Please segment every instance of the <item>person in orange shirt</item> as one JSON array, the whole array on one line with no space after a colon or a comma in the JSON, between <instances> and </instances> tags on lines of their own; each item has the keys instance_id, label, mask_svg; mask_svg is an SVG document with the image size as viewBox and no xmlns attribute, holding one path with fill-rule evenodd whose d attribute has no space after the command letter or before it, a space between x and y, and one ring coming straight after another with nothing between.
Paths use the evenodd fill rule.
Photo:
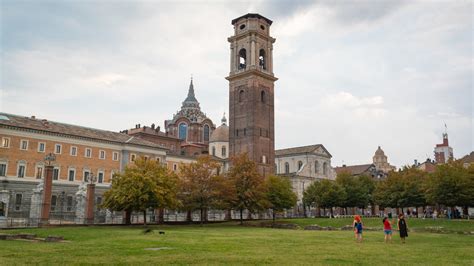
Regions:
<instances>
[{"instance_id":1,"label":"person in orange shirt","mask_svg":"<svg viewBox=\"0 0 474 266\"><path fill-rule=\"evenodd\" d=\"M355 215L354 218L353 225L355 236L356 241L359 243L363 242L362 241L362 235L363 225L361 219L362 218L358 215Z\"/></svg>"}]
</instances>

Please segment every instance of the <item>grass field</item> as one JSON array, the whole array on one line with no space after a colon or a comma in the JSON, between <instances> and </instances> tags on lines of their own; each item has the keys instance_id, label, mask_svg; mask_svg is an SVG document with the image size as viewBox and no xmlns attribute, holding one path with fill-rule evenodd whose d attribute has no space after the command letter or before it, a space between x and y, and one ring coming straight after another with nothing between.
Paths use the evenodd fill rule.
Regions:
<instances>
[{"instance_id":1,"label":"grass field","mask_svg":"<svg viewBox=\"0 0 474 266\"><path fill-rule=\"evenodd\" d=\"M149 234L143 234L143 227L65 227L0 231L0 233L35 233L39 236L60 235L70 242L58 243L31 242L16 240L0 240L0 265L19 264L139 264L270 264L274 265L329 264L383 264L474 265L474 236L454 233L442 234L419 232L411 232L405 244L401 244L395 232L392 244L384 244L382 232L365 232L363 244L354 243L352 231L314 231L277 229L239 226L233 223L200 226L196 225L172 226L151 226L155 231ZM448 227L463 228L474 231L474 222L436 221L438 222L419 220L408 222L414 226L418 223L422 226L440 226L446 222ZM322 226L342 226L351 220L321 219L292 219L284 222L304 224L318 224ZM367 219L365 224L380 222L379 219ZM164 248L170 248L163 250L144 250L148 248ZM165 235L158 235L157 229L165 231Z\"/></svg>"}]
</instances>

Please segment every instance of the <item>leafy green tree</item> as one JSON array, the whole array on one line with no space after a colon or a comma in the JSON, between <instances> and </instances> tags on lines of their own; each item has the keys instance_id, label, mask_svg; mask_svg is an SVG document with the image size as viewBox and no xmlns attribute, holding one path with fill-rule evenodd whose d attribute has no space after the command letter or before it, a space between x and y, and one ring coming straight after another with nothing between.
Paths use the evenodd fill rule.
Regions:
<instances>
[{"instance_id":1,"label":"leafy green tree","mask_svg":"<svg viewBox=\"0 0 474 266\"><path fill-rule=\"evenodd\" d=\"M276 216L276 212L280 212L284 210L292 207L296 204L297 198L296 194L293 192L291 183L289 179L284 177L274 176L269 176L266 182L267 192L266 196L269 203L269 208L272 209L273 223L275 222Z\"/></svg>"},{"instance_id":2,"label":"leafy green tree","mask_svg":"<svg viewBox=\"0 0 474 266\"><path fill-rule=\"evenodd\" d=\"M183 204L184 209L189 211L200 210L200 220L201 224L207 220L207 210L213 208L218 208L222 205L221 201L223 200L221 188L222 188L223 178L217 174L221 165L217 162L213 160L208 156L203 156L198 158L196 162L186 165L182 165L180 169L180 190L179 197Z\"/></svg>"},{"instance_id":3,"label":"leafy green tree","mask_svg":"<svg viewBox=\"0 0 474 266\"><path fill-rule=\"evenodd\" d=\"M466 207L474 205L474 177L472 169L464 168L460 161L452 161L445 164L437 165L435 172L431 174L425 185L427 201L431 203L444 205L450 207L461 206Z\"/></svg>"},{"instance_id":4,"label":"leafy green tree","mask_svg":"<svg viewBox=\"0 0 474 266\"><path fill-rule=\"evenodd\" d=\"M177 199L177 186L178 180L176 176L165 167L160 165L158 162L141 158L137 158L134 163L126 166L124 172L120 174L115 174L112 183L111 189L104 193L104 207L115 211L125 211L126 215L125 220L125 224L130 224L130 215L132 211L142 211L144 214L144 221L146 225L146 210L149 208L175 208L179 203Z\"/></svg>"},{"instance_id":5,"label":"leafy green tree","mask_svg":"<svg viewBox=\"0 0 474 266\"><path fill-rule=\"evenodd\" d=\"M375 188L374 182L372 178L364 175L360 176L353 176L348 172L341 172L336 178L336 183L340 185L345 192L344 194L345 196L341 202L341 207L345 208L347 214L347 207L358 207L364 209L370 204L373 203L373 199L372 195Z\"/></svg>"},{"instance_id":6,"label":"leafy green tree","mask_svg":"<svg viewBox=\"0 0 474 266\"><path fill-rule=\"evenodd\" d=\"M259 174L255 163L249 159L246 153L245 153L232 158L232 165L228 173L228 177L231 188L230 190L235 194L228 195L227 199L234 210L235 209L240 211L240 223L243 224L243 212L246 208L250 213L264 209L267 204L266 199L266 195L264 177Z\"/></svg>"},{"instance_id":7,"label":"leafy green tree","mask_svg":"<svg viewBox=\"0 0 474 266\"><path fill-rule=\"evenodd\" d=\"M341 185L335 182L330 180L325 179L323 180L314 182L308 187L304 193L303 197L303 201L308 205L325 209L330 208L331 215L333 215L333 207L341 207L346 197L345 192Z\"/></svg>"}]
</instances>

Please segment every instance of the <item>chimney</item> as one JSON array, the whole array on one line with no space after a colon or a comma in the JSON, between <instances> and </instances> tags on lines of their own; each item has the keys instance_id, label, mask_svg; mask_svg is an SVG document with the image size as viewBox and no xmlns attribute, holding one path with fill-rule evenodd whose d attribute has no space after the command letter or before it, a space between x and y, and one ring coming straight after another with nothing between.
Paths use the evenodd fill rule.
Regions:
<instances>
[{"instance_id":1,"label":"chimney","mask_svg":"<svg viewBox=\"0 0 474 266\"><path fill-rule=\"evenodd\" d=\"M158 126L157 129L158 132L160 132L160 126Z\"/></svg>"},{"instance_id":2,"label":"chimney","mask_svg":"<svg viewBox=\"0 0 474 266\"><path fill-rule=\"evenodd\" d=\"M418 167L418 162L415 158L414 163L415 168L417 165Z\"/></svg>"},{"instance_id":3,"label":"chimney","mask_svg":"<svg viewBox=\"0 0 474 266\"><path fill-rule=\"evenodd\" d=\"M153 122L151 125L151 129L155 129L155 124Z\"/></svg>"}]
</instances>

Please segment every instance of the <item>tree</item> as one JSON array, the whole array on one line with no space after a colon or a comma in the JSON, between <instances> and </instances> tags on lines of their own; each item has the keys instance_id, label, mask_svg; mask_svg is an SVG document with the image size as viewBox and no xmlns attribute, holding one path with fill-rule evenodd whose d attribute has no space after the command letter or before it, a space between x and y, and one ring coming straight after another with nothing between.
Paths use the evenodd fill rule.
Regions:
<instances>
[{"instance_id":1,"label":"tree","mask_svg":"<svg viewBox=\"0 0 474 266\"><path fill-rule=\"evenodd\" d=\"M323 180L314 182L308 187L304 193L303 198L304 203L308 205L317 207L325 209L330 208L331 215L333 215L333 207L340 207L343 203L346 196L345 192L341 185L335 182L330 180L325 179Z\"/></svg>"},{"instance_id":2,"label":"tree","mask_svg":"<svg viewBox=\"0 0 474 266\"><path fill-rule=\"evenodd\" d=\"M256 164L248 158L247 154L245 153L232 158L232 166L227 174L233 195L228 195L227 199L232 207L233 208L240 211L240 223L243 224L243 210L247 209L251 213L257 210L262 210L265 206L265 191L264 178L258 172Z\"/></svg>"},{"instance_id":3,"label":"tree","mask_svg":"<svg viewBox=\"0 0 474 266\"><path fill-rule=\"evenodd\" d=\"M450 207L461 206L466 207L474 205L474 179L473 170L471 169L464 168L460 161L452 161L445 164L438 165L434 173L431 174L425 185L427 199L431 203L444 205Z\"/></svg>"},{"instance_id":4,"label":"tree","mask_svg":"<svg viewBox=\"0 0 474 266\"><path fill-rule=\"evenodd\" d=\"M220 167L219 163L213 160L208 156L203 156L198 158L196 162L186 165L182 165L180 169L180 193L179 195L185 209L191 211L196 210L200 210L201 224L207 219L207 209L216 208L220 207L223 199L221 190L223 181L223 177L217 174Z\"/></svg>"},{"instance_id":5,"label":"tree","mask_svg":"<svg viewBox=\"0 0 474 266\"><path fill-rule=\"evenodd\" d=\"M125 211L126 214L125 223L130 225L130 215L132 211L140 211L144 212L144 222L146 225L146 210L149 208L175 208L179 203L177 200L177 177L165 167L160 165L158 162L141 158L137 158L134 163L126 166L124 172L120 174L115 174L112 183L111 189L104 193L104 207L115 211Z\"/></svg>"},{"instance_id":6,"label":"tree","mask_svg":"<svg viewBox=\"0 0 474 266\"><path fill-rule=\"evenodd\" d=\"M292 207L296 204L297 198L296 194L293 192L291 183L288 178L275 176L270 176L266 182L267 192L266 196L269 203L269 208L272 209L273 223L275 222L276 216L276 212L280 212L284 210Z\"/></svg>"},{"instance_id":7,"label":"tree","mask_svg":"<svg viewBox=\"0 0 474 266\"><path fill-rule=\"evenodd\" d=\"M353 176L348 172L341 172L336 178L336 183L340 185L345 192L345 196L341 201L341 207L344 207L347 214L347 207L358 207L364 209L371 203L374 201L372 195L375 188L374 182L372 178L364 175L360 176Z\"/></svg>"}]
</instances>

